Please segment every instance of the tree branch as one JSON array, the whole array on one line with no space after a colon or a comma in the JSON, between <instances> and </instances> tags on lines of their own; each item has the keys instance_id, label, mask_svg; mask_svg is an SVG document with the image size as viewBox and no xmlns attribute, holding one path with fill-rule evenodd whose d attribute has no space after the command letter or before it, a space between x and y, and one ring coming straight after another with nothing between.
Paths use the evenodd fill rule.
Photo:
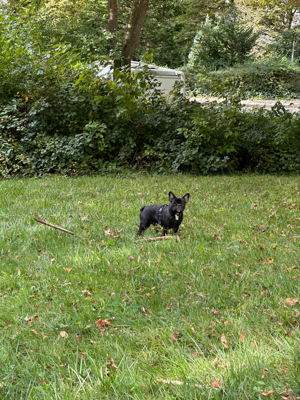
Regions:
<instances>
[{"instance_id":1,"label":"tree branch","mask_svg":"<svg viewBox=\"0 0 300 400\"><path fill-rule=\"evenodd\" d=\"M52 224L47 222L47 221L35 218L33 219L38 222L53 228L56 229L60 230L64 232L72 235L82 239L85 240L87 239L85 238L84 238L71 231L69 231L63 228Z\"/></svg>"}]
</instances>

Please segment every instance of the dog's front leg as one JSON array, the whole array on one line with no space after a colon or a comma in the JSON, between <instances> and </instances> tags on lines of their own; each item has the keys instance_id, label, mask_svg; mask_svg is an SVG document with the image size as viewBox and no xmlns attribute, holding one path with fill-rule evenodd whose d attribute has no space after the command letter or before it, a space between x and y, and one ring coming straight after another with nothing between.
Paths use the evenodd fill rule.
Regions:
<instances>
[{"instance_id":1,"label":"dog's front leg","mask_svg":"<svg viewBox=\"0 0 300 400\"><path fill-rule=\"evenodd\" d=\"M180 240L180 238L178 232L178 228L180 227L177 227L173 229L176 236L176 241L179 242Z\"/></svg>"},{"instance_id":2,"label":"dog's front leg","mask_svg":"<svg viewBox=\"0 0 300 400\"><path fill-rule=\"evenodd\" d=\"M163 236L165 236L166 235L168 231L164 228L163 229Z\"/></svg>"}]
</instances>

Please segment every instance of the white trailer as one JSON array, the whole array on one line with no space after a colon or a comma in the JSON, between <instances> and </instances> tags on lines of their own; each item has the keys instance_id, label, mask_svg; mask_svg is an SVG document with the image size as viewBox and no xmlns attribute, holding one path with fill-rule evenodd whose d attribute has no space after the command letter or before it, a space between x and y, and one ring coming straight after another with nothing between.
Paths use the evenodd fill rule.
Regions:
<instances>
[{"instance_id":1,"label":"white trailer","mask_svg":"<svg viewBox=\"0 0 300 400\"><path fill-rule=\"evenodd\" d=\"M167 96L173 91L174 85L177 82L182 83L181 93L185 94L185 76L182 71L176 70L160 67L153 65L147 65L147 68L155 77L161 84L160 88L165 94ZM111 65L101 68L101 63L97 64L99 71L97 74L97 76L109 79L113 79L113 61L111 61ZM134 71L146 65L142 63L134 61L131 61L131 70Z\"/></svg>"}]
</instances>

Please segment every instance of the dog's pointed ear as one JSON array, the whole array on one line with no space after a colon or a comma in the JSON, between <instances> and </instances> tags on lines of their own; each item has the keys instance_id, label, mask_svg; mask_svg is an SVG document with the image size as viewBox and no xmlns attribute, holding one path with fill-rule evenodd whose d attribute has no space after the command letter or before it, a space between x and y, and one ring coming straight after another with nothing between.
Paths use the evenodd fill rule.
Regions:
<instances>
[{"instance_id":1,"label":"dog's pointed ear","mask_svg":"<svg viewBox=\"0 0 300 400\"><path fill-rule=\"evenodd\" d=\"M188 193L183 196L183 197L186 203L188 203L190 195L189 193Z\"/></svg>"},{"instance_id":2,"label":"dog's pointed ear","mask_svg":"<svg viewBox=\"0 0 300 400\"><path fill-rule=\"evenodd\" d=\"M170 191L169 194L169 200L170 202L176 197L173 192Z\"/></svg>"}]
</instances>

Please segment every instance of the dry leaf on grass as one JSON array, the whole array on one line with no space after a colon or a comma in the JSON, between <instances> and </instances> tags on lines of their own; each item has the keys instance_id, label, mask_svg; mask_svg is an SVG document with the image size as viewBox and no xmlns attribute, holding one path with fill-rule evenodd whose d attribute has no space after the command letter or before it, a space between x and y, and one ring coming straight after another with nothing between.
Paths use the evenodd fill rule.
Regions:
<instances>
[{"instance_id":1,"label":"dry leaf on grass","mask_svg":"<svg viewBox=\"0 0 300 400\"><path fill-rule=\"evenodd\" d=\"M221 386L221 382L217 380L214 380L213 384L212 385L213 388L217 389Z\"/></svg>"},{"instance_id":2,"label":"dry leaf on grass","mask_svg":"<svg viewBox=\"0 0 300 400\"><path fill-rule=\"evenodd\" d=\"M107 364L107 366L117 370L119 368L114 364L113 360L111 361Z\"/></svg>"},{"instance_id":3,"label":"dry leaf on grass","mask_svg":"<svg viewBox=\"0 0 300 400\"><path fill-rule=\"evenodd\" d=\"M38 335L37 331L33 330L31 330L32 333L36 335Z\"/></svg>"},{"instance_id":4,"label":"dry leaf on grass","mask_svg":"<svg viewBox=\"0 0 300 400\"><path fill-rule=\"evenodd\" d=\"M67 332L63 331L60 331L59 334L62 338L68 338L68 336L69 336Z\"/></svg>"},{"instance_id":5,"label":"dry leaf on grass","mask_svg":"<svg viewBox=\"0 0 300 400\"><path fill-rule=\"evenodd\" d=\"M110 324L110 320L106 319L104 319L104 320L100 318L101 319L96 320L95 323L98 328L103 332L107 329L108 329Z\"/></svg>"},{"instance_id":6,"label":"dry leaf on grass","mask_svg":"<svg viewBox=\"0 0 300 400\"><path fill-rule=\"evenodd\" d=\"M289 305L293 306L297 304L299 302L297 301L299 300L295 299L288 298L287 300L286 298L286 301Z\"/></svg>"},{"instance_id":7,"label":"dry leaf on grass","mask_svg":"<svg viewBox=\"0 0 300 400\"><path fill-rule=\"evenodd\" d=\"M262 395L268 397L275 393L275 391L273 390L271 390L267 392L262 392Z\"/></svg>"},{"instance_id":8,"label":"dry leaf on grass","mask_svg":"<svg viewBox=\"0 0 300 400\"><path fill-rule=\"evenodd\" d=\"M178 341L178 337L177 339L176 334L172 333L171 336L172 339L176 341Z\"/></svg>"},{"instance_id":9,"label":"dry leaf on grass","mask_svg":"<svg viewBox=\"0 0 300 400\"><path fill-rule=\"evenodd\" d=\"M241 342L244 342L244 337L239 331L239 338Z\"/></svg>"},{"instance_id":10,"label":"dry leaf on grass","mask_svg":"<svg viewBox=\"0 0 300 400\"><path fill-rule=\"evenodd\" d=\"M85 296L90 297L92 297L92 293L91 293L87 290L83 290L82 292Z\"/></svg>"},{"instance_id":11,"label":"dry leaf on grass","mask_svg":"<svg viewBox=\"0 0 300 400\"><path fill-rule=\"evenodd\" d=\"M117 238L121 237L120 236L116 230L114 230L114 233L111 232L109 227L107 225L105 228L105 234L109 236L110 237ZM119 232L120 232L123 230L121 229Z\"/></svg>"},{"instance_id":12,"label":"dry leaf on grass","mask_svg":"<svg viewBox=\"0 0 300 400\"><path fill-rule=\"evenodd\" d=\"M66 268L66 272L69 273L72 269L73 268L70 267Z\"/></svg>"},{"instance_id":13,"label":"dry leaf on grass","mask_svg":"<svg viewBox=\"0 0 300 400\"><path fill-rule=\"evenodd\" d=\"M143 307L142 312L146 317L151 318L151 316L149 312Z\"/></svg>"},{"instance_id":14,"label":"dry leaf on grass","mask_svg":"<svg viewBox=\"0 0 300 400\"><path fill-rule=\"evenodd\" d=\"M224 349L227 348L228 348L227 341L226 337L224 333L222 333L221 340L223 344Z\"/></svg>"}]
</instances>

